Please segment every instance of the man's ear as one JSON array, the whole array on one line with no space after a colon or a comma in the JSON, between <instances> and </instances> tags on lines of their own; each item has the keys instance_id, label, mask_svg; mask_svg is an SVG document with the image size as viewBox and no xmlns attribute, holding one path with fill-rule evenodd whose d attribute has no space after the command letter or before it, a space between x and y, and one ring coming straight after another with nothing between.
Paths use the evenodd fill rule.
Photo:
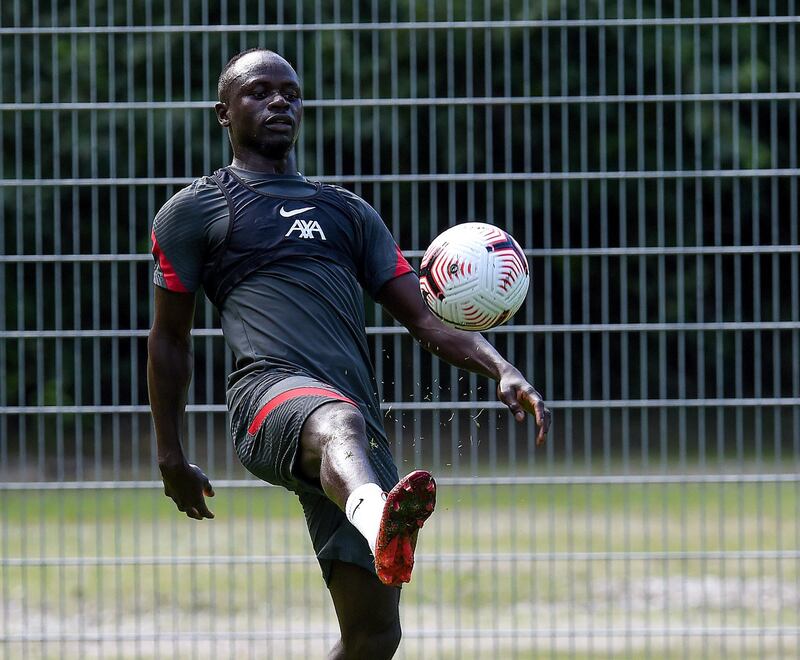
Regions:
<instances>
[{"instance_id":1,"label":"man's ear","mask_svg":"<svg viewBox=\"0 0 800 660\"><path fill-rule=\"evenodd\" d=\"M228 105L222 102L217 102L214 107L218 122L222 126L227 128L230 124L230 119L228 113Z\"/></svg>"}]
</instances>

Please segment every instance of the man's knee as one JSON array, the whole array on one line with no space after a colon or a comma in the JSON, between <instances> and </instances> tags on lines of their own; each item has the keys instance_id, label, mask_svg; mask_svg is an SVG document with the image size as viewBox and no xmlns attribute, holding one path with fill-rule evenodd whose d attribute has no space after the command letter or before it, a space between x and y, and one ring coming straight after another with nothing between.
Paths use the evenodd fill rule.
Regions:
<instances>
[{"instance_id":1,"label":"man's knee","mask_svg":"<svg viewBox=\"0 0 800 660\"><path fill-rule=\"evenodd\" d=\"M379 660L392 658L400 643L402 634L399 618L396 618L389 622L375 623L364 622L350 631L343 631L342 638L342 645L346 658L367 658Z\"/></svg>"},{"instance_id":2,"label":"man's knee","mask_svg":"<svg viewBox=\"0 0 800 660\"><path fill-rule=\"evenodd\" d=\"M321 451L325 445L332 441L352 440L361 441L365 436L365 421L360 411L355 406L341 402L332 402L316 409L307 419L302 432L301 439L316 447Z\"/></svg>"},{"instance_id":3,"label":"man's knee","mask_svg":"<svg viewBox=\"0 0 800 660\"><path fill-rule=\"evenodd\" d=\"M300 443L300 468L304 476L313 479L320 479L327 494L338 504L343 507L346 493L339 493L339 481L347 481L347 474L355 466L359 466L366 462L368 442L366 436L366 426L363 416L357 408L349 404L338 402L324 405L313 412L306 421L301 434ZM326 485L334 487L334 496L328 492Z\"/></svg>"}]
</instances>

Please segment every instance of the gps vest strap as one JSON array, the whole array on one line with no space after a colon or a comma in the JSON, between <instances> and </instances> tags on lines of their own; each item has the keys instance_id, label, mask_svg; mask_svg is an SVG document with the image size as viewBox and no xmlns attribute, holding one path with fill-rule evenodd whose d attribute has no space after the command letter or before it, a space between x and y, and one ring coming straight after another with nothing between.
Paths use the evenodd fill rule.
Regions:
<instances>
[{"instance_id":1,"label":"gps vest strap","mask_svg":"<svg viewBox=\"0 0 800 660\"><path fill-rule=\"evenodd\" d=\"M237 176L226 167L215 172L211 178L225 196L229 211L229 224L225 240L213 265L204 272L203 283L206 294L213 304L219 308L232 290L250 274L277 261L287 259L319 259L330 260L356 271L356 251L362 240L361 226L350 207L334 187L316 184L316 191L309 195L293 197L262 193Z\"/></svg>"}]
</instances>

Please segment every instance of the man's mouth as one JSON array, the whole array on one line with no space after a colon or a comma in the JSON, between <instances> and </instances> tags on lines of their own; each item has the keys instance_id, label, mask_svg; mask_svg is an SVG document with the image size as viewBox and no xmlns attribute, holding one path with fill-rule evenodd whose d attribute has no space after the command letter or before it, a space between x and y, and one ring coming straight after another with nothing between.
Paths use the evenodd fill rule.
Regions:
<instances>
[{"instance_id":1,"label":"man's mouth","mask_svg":"<svg viewBox=\"0 0 800 660\"><path fill-rule=\"evenodd\" d=\"M278 114L280 115L273 115L266 119L265 125L272 127L278 127L283 126L292 127L293 123L292 119L287 115Z\"/></svg>"}]
</instances>

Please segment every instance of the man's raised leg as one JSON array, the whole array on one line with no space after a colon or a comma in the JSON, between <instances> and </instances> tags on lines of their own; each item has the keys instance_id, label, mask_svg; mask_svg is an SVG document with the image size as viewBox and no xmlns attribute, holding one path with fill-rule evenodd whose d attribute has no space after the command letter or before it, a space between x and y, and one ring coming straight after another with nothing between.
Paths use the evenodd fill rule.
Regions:
<instances>
[{"instance_id":1,"label":"man's raised leg","mask_svg":"<svg viewBox=\"0 0 800 660\"><path fill-rule=\"evenodd\" d=\"M328 498L344 511L348 519L366 539L375 558L376 570L381 581L394 586L410 581L413 565L417 533L434 509L436 489L435 481L428 472L418 470L402 478L387 495L381 487L379 479L369 458L369 447L364 420L357 408L347 403L333 402L317 409L306 420L300 438L300 469L307 478L319 480Z\"/></svg>"},{"instance_id":2,"label":"man's raised leg","mask_svg":"<svg viewBox=\"0 0 800 660\"><path fill-rule=\"evenodd\" d=\"M325 493L340 509L345 510L348 497L356 488L369 483L379 484L379 479L369 459L369 446L364 419L358 409L352 405L336 401L326 404L313 411L305 421L300 438L300 458L299 466L304 476L314 480L319 480Z\"/></svg>"}]
</instances>

